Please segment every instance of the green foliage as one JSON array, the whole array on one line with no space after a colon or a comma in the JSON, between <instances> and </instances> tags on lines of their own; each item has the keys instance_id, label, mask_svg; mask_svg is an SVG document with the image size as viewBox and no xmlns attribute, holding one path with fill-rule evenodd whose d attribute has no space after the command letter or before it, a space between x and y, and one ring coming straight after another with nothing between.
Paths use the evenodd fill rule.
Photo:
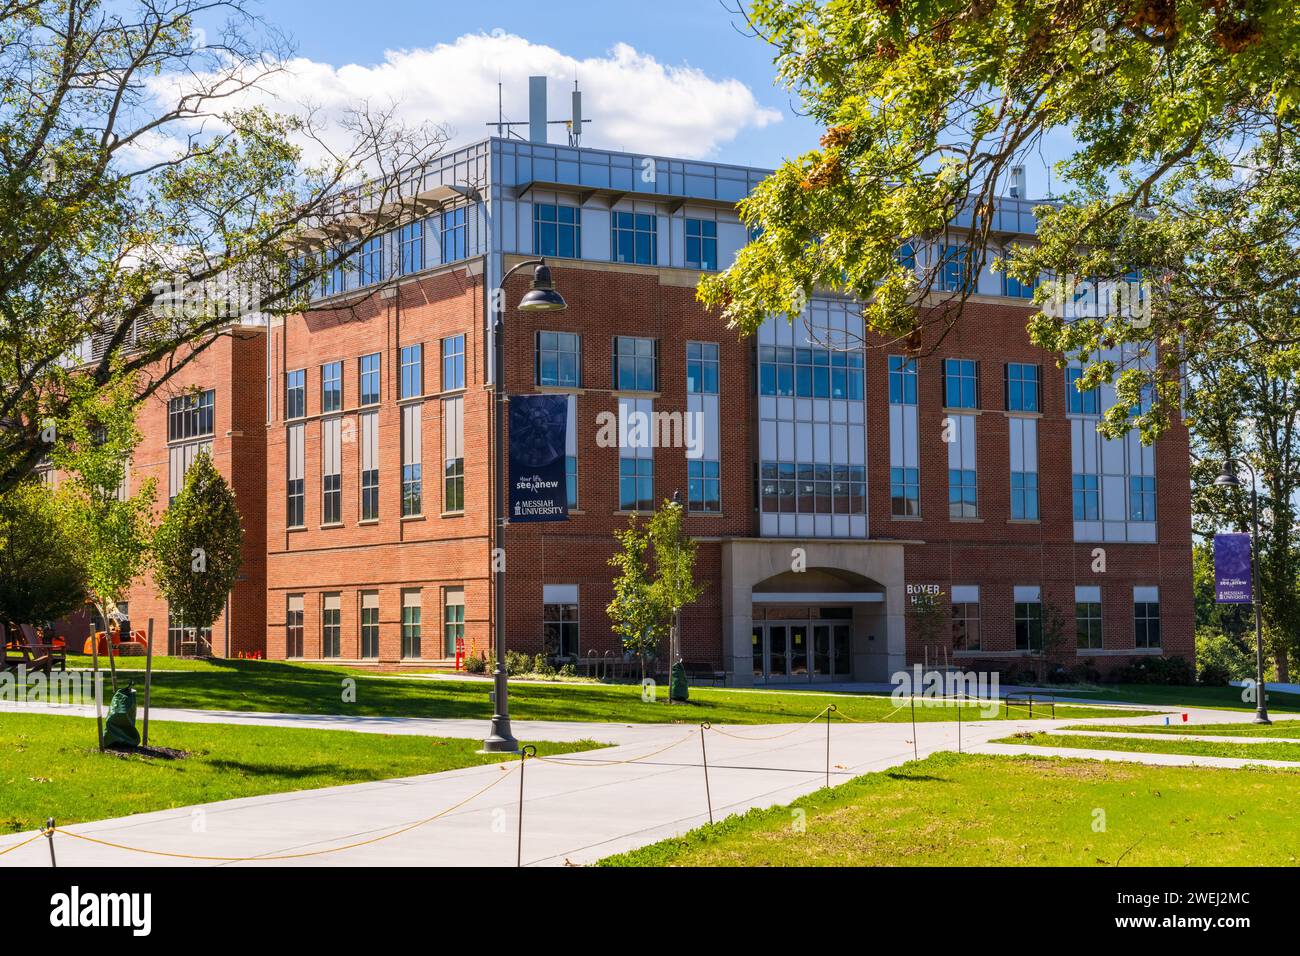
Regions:
<instances>
[{"instance_id":1,"label":"green foliage","mask_svg":"<svg viewBox=\"0 0 1300 956\"><path fill-rule=\"evenodd\" d=\"M106 609L125 599L131 584L144 570L151 539L155 483L152 478L142 482L134 495L125 494L128 461L140 438L131 405L121 397L134 389L133 379L125 378L112 387L96 390L88 379L70 376L65 384L71 391L93 393L80 395L75 406L79 413L60 424L59 436L49 451L52 464L67 476L58 490L59 500L86 571L86 591L106 616Z\"/></svg>"},{"instance_id":2,"label":"green foliage","mask_svg":"<svg viewBox=\"0 0 1300 956\"><path fill-rule=\"evenodd\" d=\"M534 658L530 655L517 651L507 650L504 665L507 676L514 676L526 674L532 671L534 664Z\"/></svg>"},{"instance_id":3,"label":"green foliage","mask_svg":"<svg viewBox=\"0 0 1300 956\"><path fill-rule=\"evenodd\" d=\"M489 672L493 668L493 663L486 657L482 651L475 651L467 655L464 661L464 667L467 673L474 674L484 674Z\"/></svg>"},{"instance_id":4,"label":"green foliage","mask_svg":"<svg viewBox=\"0 0 1300 956\"><path fill-rule=\"evenodd\" d=\"M685 510L679 502L665 501L642 529L633 515L627 528L613 532L620 548L608 562L619 571L614 581L614 597L606 609L613 627L622 638L625 650L643 658L655 655L661 640L669 632L673 611L684 609L697 601L703 589L694 579L697 545L684 531Z\"/></svg>"},{"instance_id":5,"label":"green foliage","mask_svg":"<svg viewBox=\"0 0 1300 956\"><path fill-rule=\"evenodd\" d=\"M649 564L651 541L649 533L640 527L635 515L630 517L628 527L613 532L620 549L607 562L619 570L613 582L613 597L606 610L615 633L620 635L625 650L643 658L654 654L666 630L667 610L660 601L660 591L654 587Z\"/></svg>"},{"instance_id":6,"label":"green foliage","mask_svg":"<svg viewBox=\"0 0 1300 956\"><path fill-rule=\"evenodd\" d=\"M170 606L180 611L187 626L202 630L212 626L237 578L242 561L243 528L233 492L206 452L198 455L187 471L183 487L167 509L153 537L151 563L155 582Z\"/></svg>"},{"instance_id":7,"label":"green foliage","mask_svg":"<svg viewBox=\"0 0 1300 956\"><path fill-rule=\"evenodd\" d=\"M1224 686L1233 680L1255 678L1255 655L1242 639L1203 627L1197 629L1195 637L1197 677L1199 683L1209 686Z\"/></svg>"},{"instance_id":8,"label":"green foliage","mask_svg":"<svg viewBox=\"0 0 1300 956\"><path fill-rule=\"evenodd\" d=\"M1195 683L1196 675L1194 668L1187 660L1181 657L1152 656L1137 658L1110 676L1120 684L1143 684L1188 686Z\"/></svg>"},{"instance_id":9,"label":"green foliage","mask_svg":"<svg viewBox=\"0 0 1300 956\"><path fill-rule=\"evenodd\" d=\"M56 620L80 607L85 599L86 575L77 541L69 531L68 522L54 493L41 482L26 481L0 496L0 621L15 623L43 623Z\"/></svg>"}]
</instances>

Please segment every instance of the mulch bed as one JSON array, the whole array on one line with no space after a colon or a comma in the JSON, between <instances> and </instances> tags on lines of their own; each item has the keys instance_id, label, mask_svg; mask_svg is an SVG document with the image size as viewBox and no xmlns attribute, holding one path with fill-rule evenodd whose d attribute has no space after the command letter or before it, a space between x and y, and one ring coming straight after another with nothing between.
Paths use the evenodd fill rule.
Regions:
<instances>
[{"instance_id":1,"label":"mulch bed","mask_svg":"<svg viewBox=\"0 0 1300 956\"><path fill-rule=\"evenodd\" d=\"M107 743L105 747L106 752L110 752L120 756L138 756L150 758L169 760L186 759L190 752L173 748L150 746L137 746L133 747L121 744Z\"/></svg>"}]
</instances>

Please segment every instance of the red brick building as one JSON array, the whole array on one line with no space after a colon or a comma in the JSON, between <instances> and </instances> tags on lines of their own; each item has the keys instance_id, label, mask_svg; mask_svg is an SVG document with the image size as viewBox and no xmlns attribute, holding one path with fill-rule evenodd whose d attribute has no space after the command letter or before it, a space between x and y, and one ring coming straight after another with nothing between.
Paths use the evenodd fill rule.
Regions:
<instances>
[{"instance_id":1,"label":"red brick building","mask_svg":"<svg viewBox=\"0 0 1300 956\"><path fill-rule=\"evenodd\" d=\"M1114 392L1079 393L1068 371L1027 341L1028 292L992 273L956 277L973 288L963 318L934 354L913 360L875 340L854 348L862 323L856 304L831 294L813 296L802 324L769 321L755 338L739 339L694 299L700 273L724 266L748 237L734 206L763 176L762 170L494 139L446 155L391 231L322 282L310 312L271 323L267 355L258 336L233 340L232 365L195 366L184 383L218 382L213 448L241 497L263 490L263 510L249 513L249 540L264 532L265 548L246 562L249 584L232 599L232 651L261 646L271 658L333 659L404 667L449 660L460 637L469 651L492 649L492 308L504 302L507 392L568 395L568 522L509 525L505 539L507 648L575 660L622 653L604 610L611 597L613 530L679 492L688 509L687 530L698 539L702 599L683 613L683 657L725 669L732 683L886 679L907 663L950 659L971 669L1032 670L1059 629L1053 664L1105 671L1142 656L1194 656L1187 436L1180 423L1153 448L1099 439L1094 428ZM514 308L529 282L521 272L494 294L506 269L545 254L568 310L537 315ZM685 429L675 447L601 441L601 414L674 418ZM927 639L907 619L913 598L935 594L946 623ZM1000 209L1007 234L1033 234L1032 203L1009 198ZM160 468L171 451L155 436L142 447L140 468ZM270 404L262 461L240 459L264 422L263 392ZM948 253L917 245L916 261Z\"/></svg>"},{"instance_id":2,"label":"red brick building","mask_svg":"<svg viewBox=\"0 0 1300 956\"><path fill-rule=\"evenodd\" d=\"M266 586L266 389L265 329L257 326L237 325L221 335L188 362L175 361L182 366L138 409L137 422L142 438L126 471L126 485L133 495L149 480L155 483L155 514L157 519L182 486L186 468L200 451L206 451L232 488L244 527L242 568L225 609L209 632L198 637L201 646L190 646L195 636L179 617L172 615L148 573L132 587L119 611L127 615L132 630L144 630L151 618L155 626L155 652L171 654L205 652L231 657L265 650ZM90 631L104 626L85 612L67 619L59 630L79 647ZM148 369L143 373L146 380L158 370Z\"/></svg>"},{"instance_id":3,"label":"red brick building","mask_svg":"<svg viewBox=\"0 0 1300 956\"><path fill-rule=\"evenodd\" d=\"M699 539L704 597L684 614L683 656L716 664L738 682L885 677L906 662L940 658L1016 672L1035 666L1054 611L1064 622L1059 664L1105 670L1144 655L1193 656L1186 432L1179 425L1154 449L1098 439L1094 423L1114 394L1081 395L1026 336L1027 296L992 273L976 277L964 319L935 354L911 361L868 339L865 350L836 348L862 322L854 304L828 295L810 301L807 329L770 321L756 339L738 339L694 299L700 272L723 265L746 238L733 206L763 171L491 139L453 155L425 181L424 207L348 269L327 278L315 308L272 329L275 407L268 439L268 654L410 664L448 659L462 636L469 651L491 649L491 309L496 277L531 255L547 255L568 310L538 315L515 310L528 278L517 274L504 289L508 392L559 392L570 397L568 522L509 526L506 537L507 647L571 659L621 653L604 611L611 595L612 530L678 492L689 506L688 530ZM701 449L602 446L599 415L696 415ZM935 592L954 626L928 642L908 632L906 611L916 593ZM1032 232L1032 203L1008 199L1004 213L1023 232Z\"/></svg>"}]
</instances>

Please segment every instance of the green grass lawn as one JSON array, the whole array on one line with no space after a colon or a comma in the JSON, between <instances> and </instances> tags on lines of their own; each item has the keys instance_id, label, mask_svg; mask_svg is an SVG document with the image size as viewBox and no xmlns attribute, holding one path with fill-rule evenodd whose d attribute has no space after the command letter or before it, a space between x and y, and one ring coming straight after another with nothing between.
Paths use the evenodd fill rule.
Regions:
<instances>
[{"instance_id":1,"label":"green grass lawn","mask_svg":"<svg viewBox=\"0 0 1300 956\"><path fill-rule=\"evenodd\" d=\"M1300 863L1300 820L1294 798L1300 775L1288 770L1155 767L1053 758L942 754L808 795L788 806L753 811L638 850L605 859L601 865L773 866L874 865L1012 866L1039 865L1082 866L1293 865ZM803 811L804 832L799 831L797 810Z\"/></svg>"},{"instance_id":2,"label":"green grass lawn","mask_svg":"<svg viewBox=\"0 0 1300 956\"><path fill-rule=\"evenodd\" d=\"M500 761L505 757L475 754L480 741L333 731L150 721L150 744L190 751L183 761L127 757L97 751L95 720L77 717L5 712L0 719L0 834L35 829L51 816L60 824L99 819L226 799L424 774ZM540 754L569 753L603 745L588 741L568 744L536 742Z\"/></svg>"},{"instance_id":3,"label":"green grass lawn","mask_svg":"<svg viewBox=\"0 0 1300 956\"><path fill-rule=\"evenodd\" d=\"M1286 720L1267 725L1258 725L1251 723L1200 724L1179 722L1168 725L1126 725L1119 727L1111 725L1083 725L1071 726L1063 729L1082 731L1121 731L1127 733L1166 735L1188 734L1193 735L1280 738L1300 738L1300 721Z\"/></svg>"},{"instance_id":4,"label":"green grass lawn","mask_svg":"<svg viewBox=\"0 0 1300 956\"><path fill-rule=\"evenodd\" d=\"M208 661L205 668L196 672L158 671L153 678L151 701L157 707L368 716L489 719L489 683L362 675L348 668L269 661ZM512 718L645 723L700 722L747 724L808 721L833 702L846 717L860 721L910 721L910 706L899 709L888 696L692 687L688 704L667 704L667 687L659 687L657 702L643 702L640 685L551 684L511 681L510 697ZM1139 712L1101 706L1057 707L1057 715L1069 719L1134 716ZM917 721L956 720L955 707L926 707L917 702ZM980 707L970 705L962 708L962 720L980 720ZM344 703L345 680L355 682L355 702ZM1023 705L1016 705L1008 716L1022 720L1029 715ZM1048 711L1036 705L1034 717L1046 716ZM1008 717L1006 707L999 707L999 717Z\"/></svg>"},{"instance_id":5,"label":"green grass lawn","mask_svg":"<svg viewBox=\"0 0 1300 956\"><path fill-rule=\"evenodd\" d=\"M1177 740L1150 735L1140 738L1076 736L1045 733L1035 733L1030 736L1015 736L997 739L991 742L1002 743L1112 751L1295 761L1300 761L1300 743L1245 743Z\"/></svg>"},{"instance_id":6,"label":"green grass lawn","mask_svg":"<svg viewBox=\"0 0 1300 956\"><path fill-rule=\"evenodd\" d=\"M1059 696L1083 700L1110 701L1173 707L1202 707L1254 711L1255 703L1242 701L1242 688L1228 687L1145 685L1118 684L1114 685L1090 685L1086 687L1061 687L1052 689ZM1300 696L1273 691L1268 691L1268 705L1271 710L1288 713L1300 713Z\"/></svg>"}]
</instances>

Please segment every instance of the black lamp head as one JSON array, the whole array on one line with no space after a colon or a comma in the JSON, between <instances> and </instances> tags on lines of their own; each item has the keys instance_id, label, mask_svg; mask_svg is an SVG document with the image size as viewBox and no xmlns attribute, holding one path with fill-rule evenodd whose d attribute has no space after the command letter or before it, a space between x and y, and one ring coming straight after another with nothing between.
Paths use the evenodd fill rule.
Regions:
<instances>
[{"instance_id":1,"label":"black lamp head","mask_svg":"<svg viewBox=\"0 0 1300 956\"><path fill-rule=\"evenodd\" d=\"M1215 486L1222 487L1240 487L1240 481L1231 465L1230 461L1225 461L1220 474L1214 481Z\"/></svg>"},{"instance_id":2,"label":"black lamp head","mask_svg":"<svg viewBox=\"0 0 1300 956\"><path fill-rule=\"evenodd\" d=\"M536 266L530 289L521 299L518 307L519 311L536 312L564 311L567 307L567 303L559 293L555 291L549 267L544 262Z\"/></svg>"}]
</instances>

